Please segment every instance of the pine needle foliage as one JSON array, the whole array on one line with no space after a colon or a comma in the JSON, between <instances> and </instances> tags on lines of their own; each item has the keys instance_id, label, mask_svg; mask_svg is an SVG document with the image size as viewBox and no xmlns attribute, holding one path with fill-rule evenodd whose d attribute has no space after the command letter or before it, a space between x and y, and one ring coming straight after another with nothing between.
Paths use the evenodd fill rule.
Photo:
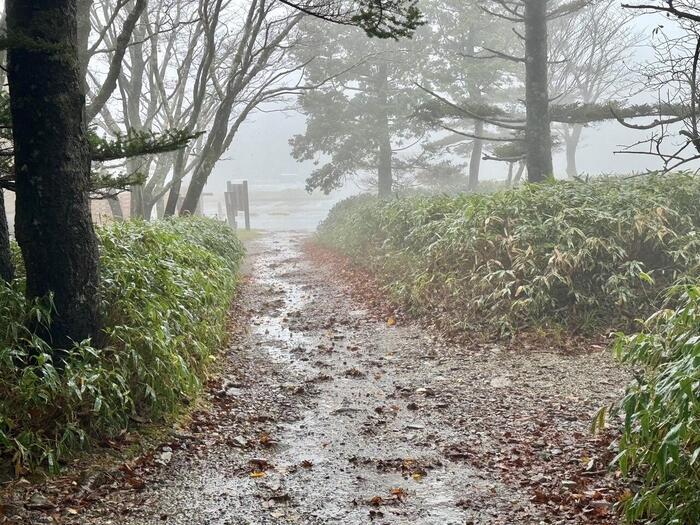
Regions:
<instances>
[{"instance_id":1,"label":"pine needle foliage","mask_svg":"<svg viewBox=\"0 0 700 525\"><path fill-rule=\"evenodd\" d=\"M480 330L505 335L524 328L562 327L585 332L606 327L624 327L652 313L663 302L663 290L696 269L700 250L697 228L700 223L700 179L689 174L651 175L631 179L607 178L590 181L551 182L485 195L432 196L380 201L363 195L338 204L319 228L318 237L322 244L339 250L380 275L393 294L411 310L437 318L447 328L458 331Z\"/></svg>"},{"instance_id":2,"label":"pine needle foliage","mask_svg":"<svg viewBox=\"0 0 700 525\"><path fill-rule=\"evenodd\" d=\"M231 229L215 221L192 217L156 222L120 222L98 230L101 243L102 306L107 344L99 348L84 340L67 350L60 365L51 359L56 352L29 327L50 324L52 309L50 300L28 303L23 292L24 283L21 275L11 285L0 285L0 317L5 321L0 330L0 457L12 461L18 474L41 466L56 472L62 460L94 439L112 436L128 428L135 419L147 418L157 420L174 413L183 401L195 395L199 389L207 367L224 339L226 317L236 284L236 274L244 250Z\"/></svg>"}]
</instances>

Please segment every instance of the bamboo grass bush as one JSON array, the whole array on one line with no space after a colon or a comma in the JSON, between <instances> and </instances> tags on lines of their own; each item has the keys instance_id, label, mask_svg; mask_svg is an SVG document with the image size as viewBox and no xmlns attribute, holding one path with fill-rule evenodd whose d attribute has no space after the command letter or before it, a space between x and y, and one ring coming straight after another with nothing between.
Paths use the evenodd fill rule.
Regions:
<instances>
[{"instance_id":1,"label":"bamboo grass bush","mask_svg":"<svg viewBox=\"0 0 700 525\"><path fill-rule=\"evenodd\" d=\"M131 418L165 418L199 390L206 368L223 341L227 314L237 281L237 269L243 255L243 247L228 226L198 217L148 223L135 221L118 223L98 229L101 246L102 302L106 343L98 349L87 340L64 352L59 366L56 352L29 327L50 323L51 305L49 300L28 304L24 297L22 275L10 286L0 286L0 391L0 456L13 462L17 472L41 466L56 472L62 459L95 439L114 435L129 427Z\"/></svg>"},{"instance_id":2,"label":"bamboo grass bush","mask_svg":"<svg viewBox=\"0 0 700 525\"><path fill-rule=\"evenodd\" d=\"M553 182L485 195L431 196L382 201L366 196L352 198L337 205L319 228L318 239L323 244L340 251L380 275L395 297L413 311L439 318L451 330L485 330L507 335L523 328L556 326L586 332L609 327L628 326L661 305L666 287L696 270L700 249L697 227L700 222L700 179L686 173L665 176L649 176L628 180L610 178L588 182Z\"/></svg>"},{"instance_id":3,"label":"bamboo grass bush","mask_svg":"<svg viewBox=\"0 0 700 525\"><path fill-rule=\"evenodd\" d=\"M622 502L629 523L683 524L698 523L700 519L700 286L687 284L672 291L679 306L674 309L663 309L649 318L641 333L631 336L619 336L614 349L620 360L640 370L635 381L628 387L626 395L615 411L624 415L624 427L616 463L624 474L637 478L639 487L635 494Z\"/></svg>"}]
</instances>

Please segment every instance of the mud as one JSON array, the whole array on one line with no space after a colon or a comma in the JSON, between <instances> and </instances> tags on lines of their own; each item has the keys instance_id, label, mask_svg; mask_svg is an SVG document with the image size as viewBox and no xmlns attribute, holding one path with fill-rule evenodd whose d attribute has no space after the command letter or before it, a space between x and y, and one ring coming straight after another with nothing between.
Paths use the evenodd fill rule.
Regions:
<instances>
[{"instance_id":1,"label":"mud","mask_svg":"<svg viewBox=\"0 0 700 525\"><path fill-rule=\"evenodd\" d=\"M33 523L150 524L463 524L616 523L611 504L617 489L606 469L606 440L590 436L588 429L594 410L620 395L626 376L600 348L574 355L528 349L509 353L494 345L470 348L448 344L416 325L375 320L334 278L331 268L319 267L303 256L301 234L275 234L251 243L247 282L239 299L250 328L237 330L223 358L224 377L208 385L212 409L195 416L190 428L173 431L175 438L128 474L140 482L118 482L76 514L33 514Z\"/></svg>"}]
</instances>

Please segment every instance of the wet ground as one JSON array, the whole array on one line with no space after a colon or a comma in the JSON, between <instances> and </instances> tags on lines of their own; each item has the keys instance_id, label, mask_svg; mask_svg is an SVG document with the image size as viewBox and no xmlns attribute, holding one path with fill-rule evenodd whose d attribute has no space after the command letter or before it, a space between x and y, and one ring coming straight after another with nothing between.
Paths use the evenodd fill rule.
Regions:
<instances>
[{"instance_id":1,"label":"wet ground","mask_svg":"<svg viewBox=\"0 0 700 525\"><path fill-rule=\"evenodd\" d=\"M417 325L377 318L355 301L334 274L334 269L313 263L302 253L303 235L276 234L251 243L247 278L234 317L232 340L222 362L222 376L208 384L209 409L196 412L187 428L173 429L172 439L153 453L123 465L88 495L63 494L64 500L51 509L33 512L26 523L149 524L446 524L616 523L611 506L619 489L606 467L608 437L594 438L587 429L597 408L619 396L626 378L601 348L573 355L529 349L512 352L495 345L468 347L446 343Z\"/></svg>"}]
</instances>

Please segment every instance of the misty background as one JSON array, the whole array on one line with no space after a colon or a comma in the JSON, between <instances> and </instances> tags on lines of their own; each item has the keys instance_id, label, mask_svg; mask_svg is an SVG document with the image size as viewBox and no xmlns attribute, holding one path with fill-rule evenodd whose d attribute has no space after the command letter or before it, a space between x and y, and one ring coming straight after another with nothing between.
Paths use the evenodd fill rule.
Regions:
<instances>
[{"instance_id":1,"label":"misty background","mask_svg":"<svg viewBox=\"0 0 700 525\"><path fill-rule=\"evenodd\" d=\"M311 161L298 162L292 158L289 141L292 136L305 133L306 116L290 108L294 103L294 96L287 102L258 110L246 120L228 151L218 162L210 177L205 192L215 195L205 198L204 209L205 215L216 215L227 181L248 180L250 185L252 225L253 229L313 231L334 204L350 196L367 190L357 181L347 181L341 189L326 195L317 190L310 194L305 189L305 181L315 166ZM658 158L620 152L628 145L648 138L648 131L631 130L612 120L585 126L578 150L577 163L581 175L594 174L634 173L663 168ZM653 29L660 27L665 31L674 30L665 26L666 19L657 13L634 18L632 25L646 40L634 50L634 60L630 63L621 63L619 67L633 69L653 56L650 40ZM480 180L505 180L508 169L503 162L483 161ZM555 148L554 153L555 176L565 178L566 159L563 148ZM653 93L642 92L629 98L630 103L657 102ZM692 163L688 168L697 168ZM638 119L642 122L652 119Z\"/></svg>"}]
</instances>

